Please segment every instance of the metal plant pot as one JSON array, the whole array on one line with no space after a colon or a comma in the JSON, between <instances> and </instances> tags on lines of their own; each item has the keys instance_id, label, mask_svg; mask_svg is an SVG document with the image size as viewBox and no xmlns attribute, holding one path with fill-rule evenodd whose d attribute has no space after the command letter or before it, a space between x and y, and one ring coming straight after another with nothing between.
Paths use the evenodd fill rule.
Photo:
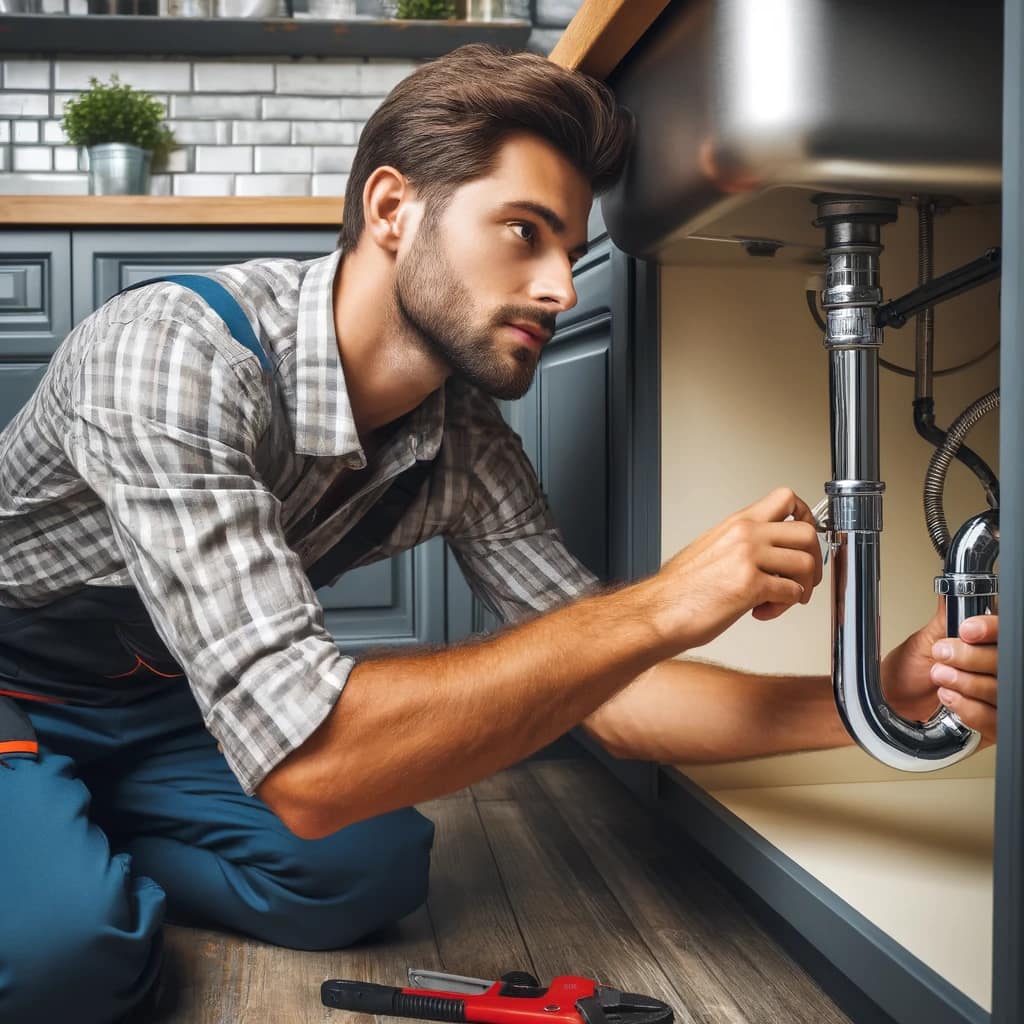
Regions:
<instances>
[{"instance_id":1,"label":"metal plant pot","mask_svg":"<svg viewBox=\"0 0 1024 1024\"><path fill-rule=\"evenodd\" d=\"M135 195L148 194L151 152L127 143L108 143L89 147L89 194L100 195L130 194Z\"/></svg>"}]
</instances>

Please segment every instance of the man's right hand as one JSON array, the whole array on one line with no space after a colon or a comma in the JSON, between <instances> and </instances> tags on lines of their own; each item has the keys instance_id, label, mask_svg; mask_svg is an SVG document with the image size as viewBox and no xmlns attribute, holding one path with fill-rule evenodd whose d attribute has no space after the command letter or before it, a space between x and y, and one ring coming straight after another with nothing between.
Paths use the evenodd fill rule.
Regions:
<instances>
[{"instance_id":1,"label":"man's right hand","mask_svg":"<svg viewBox=\"0 0 1024 1024\"><path fill-rule=\"evenodd\" d=\"M779 488L705 532L668 562L645 585L652 604L653 623L668 645L680 651L705 645L750 610L758 620L774 619L796 603L807 603L822 577L822 559L814 519L808 506L789 488Z\"/></svg>"}]
</instances>

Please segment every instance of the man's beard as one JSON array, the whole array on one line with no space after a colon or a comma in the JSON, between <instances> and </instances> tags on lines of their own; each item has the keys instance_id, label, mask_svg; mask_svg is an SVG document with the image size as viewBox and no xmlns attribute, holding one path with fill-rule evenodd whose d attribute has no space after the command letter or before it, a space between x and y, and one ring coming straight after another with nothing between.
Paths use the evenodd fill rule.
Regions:
<instances>
[{"instance_id":1,"label":"man's beard","mask_svg":"<svg viewBox=\"0 0 1024 1024\"><path fill-rule=\"evenodd\" d=\"M511 360L494 336L500 324L518 320L539 324L549 334L554 328L554 315L539 316L534 308L503 306L496 311L487 326L475 327L470 318L472 304L469 290L460 282L445 255L438 230L430 220L424 220L409 252L397 268L394 292L396 307L405 327L451 367L454 372L496 399L513 400L522 397L530 387L538 358L531 347L524 345L510 349Z\"/></svg>"}]
</instances>

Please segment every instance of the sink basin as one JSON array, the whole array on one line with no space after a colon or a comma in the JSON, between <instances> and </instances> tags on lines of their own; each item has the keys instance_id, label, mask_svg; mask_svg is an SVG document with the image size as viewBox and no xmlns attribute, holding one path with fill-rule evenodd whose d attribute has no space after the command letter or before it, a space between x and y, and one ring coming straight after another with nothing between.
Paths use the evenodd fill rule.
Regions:
<instances>
[{"instance_id":1,"label":"sink basin","mask_svg":"<svg viewBox=\"0 0 1024 1024\"><path fill-rule=\"evenodd\" d=\"M1001 178L1002 3L991 0L674 0L609 79L619 98L637 117L636 143L624 180L602 200L603 213L613 239L630 254L669 263L746 259L780 244L775 260L818 262L822 238L809 197L823 191L892 196L906 202L921 194L969 203L999 201Z\"/></svg>"}]
</instances>

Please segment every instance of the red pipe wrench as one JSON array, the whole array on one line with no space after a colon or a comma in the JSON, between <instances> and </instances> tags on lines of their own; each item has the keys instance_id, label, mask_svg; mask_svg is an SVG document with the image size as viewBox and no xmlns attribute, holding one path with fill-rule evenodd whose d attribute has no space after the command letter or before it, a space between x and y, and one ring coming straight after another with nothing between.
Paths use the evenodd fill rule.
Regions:
<instances>
[{"instance_id":1,"label":"red pipe wrench","mask_svg":"<svg viewBox=\"0 0 1024 1024\"><path fill-rule=\"evenodd\" d=\"M376 1014L461 1024L587 1024L671 1024L674 1011L665 1003L651 997L624 992L580 976L558 976L546 988L527 972L510 972L493 981L410 968L410 988L401 988L340 979L324 981L321 988L322 1002L329 1007Z\"/></svg>"}]
</instances>

